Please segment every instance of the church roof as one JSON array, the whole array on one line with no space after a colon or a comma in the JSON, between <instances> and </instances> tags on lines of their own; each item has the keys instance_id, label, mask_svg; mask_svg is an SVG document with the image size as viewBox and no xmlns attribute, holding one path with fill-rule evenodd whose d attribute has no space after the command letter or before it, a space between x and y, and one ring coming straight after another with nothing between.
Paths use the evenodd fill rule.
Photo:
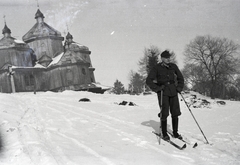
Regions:
<instances>
[{"instance_id":1,"label":"church roof","mask_svg":"<svg viewBox=\"0 0 240 165\"><path fill-rule=\"evenodd\" d=\"M23 44L26 48L27 47L29 46L24 42L20 40L18 40L10 36L10 37L5 38L5 37L0 40L0 49L2 48L17 47L19 45L20 47L20 44L22 48Z\"/></svg>"},{"instance_id":2,"label":"church roof","mask_svg":"<svg viewBox=\"0 0 240 165\"><path fill-rule=\"evenodd\" d=\"M50 62L49 66L54 65L55 65L60 61L64 54L64 52L61 53L57 56L53 58L51 64Z\"/></svg>"},{"instance_id":3,"label":"church roof","mask_svg":"<svg viewBox=\"0 0 240 165\"><path fill-rule=\"evenodd\" d=\"M75 42L73 42L72 44L71 42L70 49L70 50L77 51L85 51L90 53L90 52L88 47Z\"/></svg>"},{"instance_id":4,"label":"church roof","mask_svg":"<svg viewBox=\"0 0 240 165\"><path fill-rule=\"evenodd\" d=\"M35 39L48 36L59 37L61 37L61 33L56 30L44 22L42 22L41 25L38 23L37 23L22 37L23 41L27 42L28 40Z\"/></svg>"},{"instance_id":5,"label":"church roof","mask_svg":"<svg viewBox=\"0 0 240 165\"><path fill-rule=\"evenodd\" d=\"M52 27L45 23L42 18L42 21L39 21L37 20L36 24L22 37L23 41L27 42L27 43L33 40L35 40L39 38L46 37L50 37L61 38L61 40L65 39L61 36L61 33ZM44 16L38 8L37 14L36 12L35 17L36 19L39 18L39 17L44 18Z\"/></svg>"}]
</instances>

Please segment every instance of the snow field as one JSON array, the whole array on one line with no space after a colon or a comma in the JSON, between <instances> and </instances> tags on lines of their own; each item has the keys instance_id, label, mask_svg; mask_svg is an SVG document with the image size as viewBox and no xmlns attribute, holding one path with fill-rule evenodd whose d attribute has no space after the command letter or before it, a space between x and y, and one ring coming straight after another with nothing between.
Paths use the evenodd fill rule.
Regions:
<instances>
[{"instance_id":1,"label":"snow field","mask_svg":"<svg viewBox=\"0 0 240 165\"><path fill-rule=\"evenodd\" d=\"M105 165L131 165L136 164L140 165L171 164L212 164L221 165L231 164L236 165L240 164L240 134L238 129L240 113L239 108L240 102L227 101L226 106L221 106L214 104L215 100L210 100L211 104L211 108L191 108L192 111L200 125L211 145L205 144L205 140L184 103L180 100L182 112L180 119L179 131L191 142L196 142L200 145L194 149L189 145L185 150L180 151L163 141L159 144L156 136L150 132L154 131L158 133L159 127L159 118L156 116L159 111L156 95L138 96L123 95L97 94L86 92L65 91L61 93L45 92L40 92L35 95L31 93L0 94L1 101L0 108L0 128L4 143L4 149L0 157L0 164L4 164L15 165L19 164L30 165L76 165L80 164ZM133 102L138 106L123 106L116 104L124 100ZM89 98L92 102L78 102L82 98ZM168 126L171 130L171 119L169 116L168 122Z\"/></svg>"}]
</instances>

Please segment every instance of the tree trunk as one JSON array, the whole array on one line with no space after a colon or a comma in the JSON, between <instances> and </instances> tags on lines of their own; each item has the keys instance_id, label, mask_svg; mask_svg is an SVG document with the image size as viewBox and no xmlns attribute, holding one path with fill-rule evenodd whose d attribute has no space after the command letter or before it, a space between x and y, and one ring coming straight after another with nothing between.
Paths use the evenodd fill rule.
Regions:
<instances>
[{"instance_id":1,"label":"tree trunk","mask_svg":"<svg viewBox=\"0 0 240 165\"><path fill-rule=\"evenodd\" d=\"M215 99L216 95L215 96L216 86L216 81L214 80L212 80L212 85L211 89L210 94L211 99Z\"/></svg>"}]
</instances>

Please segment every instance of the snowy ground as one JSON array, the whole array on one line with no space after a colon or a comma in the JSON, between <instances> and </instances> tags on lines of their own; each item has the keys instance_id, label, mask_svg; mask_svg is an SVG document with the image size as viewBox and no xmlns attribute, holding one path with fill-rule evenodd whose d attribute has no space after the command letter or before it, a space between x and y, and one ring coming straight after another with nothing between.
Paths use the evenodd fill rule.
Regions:
<instances>
[{"instance_id":1,"label":"snowy ground","mask_svg":"<svg viewBox=\"0 0 240 165\"><path fill-rule=\"evenodd\" d=\"M160 146L156 137L151 131L159 131L159 118L156 116L159 111L156 95L138 96L123 95L97 94L86 92L65 91L61 93L44 92L40 92L35 95L31 93L0 94L0 130L4 143L4 147L0 157L0 164L5 165L102 165L146 165L166 164L170 165L174 164L219 165L236 165L240 164L240 134L239 130L240 118L240 102L230 101L226 101L226 105L219 105L213 100L209 100L211 104L210 108L193 108L191 109L199 124L211 145L205 144L205 140L183 101L181 103L182 114L180 118L180 133L187 137L190 141L198 143L198 147L194 149L190 145L184 150L178 150L172 146L162 140ZM126 100L134 103L138 106L124 106L116 104ZM89 98L92 102L78 102L82 98ZM170 117L167 124L171 128Z\"/></svg>"}]
</instances>

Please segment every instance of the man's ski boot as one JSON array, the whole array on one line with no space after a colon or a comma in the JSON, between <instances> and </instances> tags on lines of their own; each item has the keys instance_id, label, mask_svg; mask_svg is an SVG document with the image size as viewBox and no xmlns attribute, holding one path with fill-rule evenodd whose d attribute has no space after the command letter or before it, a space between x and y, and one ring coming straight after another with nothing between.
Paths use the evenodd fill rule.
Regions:
<instances>
[{"instance_id":1,"label":"man's ski boot","mask_svg":"<svg viewBox=\"0 0 240 165\"><path fill-rule=\"evenodd\" d=\"M176 133L173 133L173 137L176 138L180 139L181 141L183 138L180 134Z\"/></svg>"},{"instance_id":2,"label":"man's ski boot","mask_svg":"<svg viewBox=\"0 0 240 165\"><path fill-rule=\"evenodd\" d=\"M173 137L175 138L177 138L181 140L184 138L179 134L178 133L178 121L179 123L178 117L174 117L176 118L172 118L172 122L173 132Z\"/></svg>"},{"instance_id":3,"label":"man's ski boot","mask_svg":"<svg viewBox=\"0 0 240 165\"><path fill-rule=\"evenodd\" d=\"M163 135L165 134L163 134L162 137L163 140L168 141L170 140L170 138L168 134Z\"/></svg>"},{"instance_id":4,"label":"man's ski boot","mask_svg":"<svg viewBox=\"0 0 240 165\"><path fill-rule=\"evenodd\" d=\"M169 141L170 139L169 135L167 133L167 120L163 121L162 119L161 123L162 133L162 139L166 141Z\"/></svg>"}]
</instances>

